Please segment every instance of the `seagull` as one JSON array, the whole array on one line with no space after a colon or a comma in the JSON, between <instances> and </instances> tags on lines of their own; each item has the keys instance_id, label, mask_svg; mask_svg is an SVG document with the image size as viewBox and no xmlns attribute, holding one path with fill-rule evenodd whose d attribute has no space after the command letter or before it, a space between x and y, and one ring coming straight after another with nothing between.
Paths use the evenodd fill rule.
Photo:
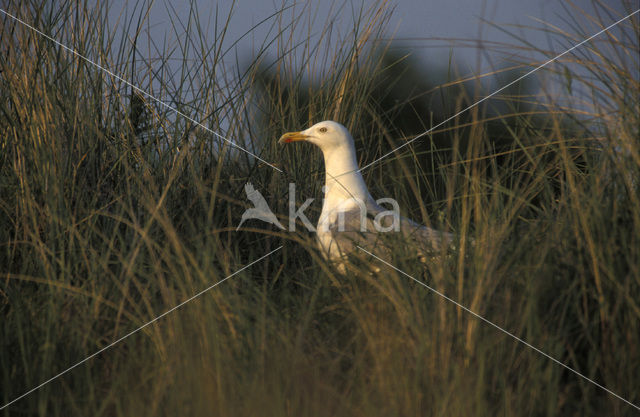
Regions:
<instances>
[{"instance_id":1,"label":"seagull","mask_svg":"<svg viewBox=\"0 0 640 417\"><path fill-rule=\"evenodd\" d=\"M410 241L421 249L435 253L452 244L453 235L423 226L407 218L399 216L396 200L382 199L396 204L394 210L386 210L375 201L368 190L358 166L353 138L347 128L334 121L322 121L303 131L289 132L281 136L278 143L283 144L300 141L308 142L320 148L324 155L325 173L324 200L316 231L319 246L326 259L336 262L340 271L345 272L345 257L356 250L359 246L381 257L388 257L392 251L391 242L382 238L387 231Z\"/></svg>"}]
</instances>

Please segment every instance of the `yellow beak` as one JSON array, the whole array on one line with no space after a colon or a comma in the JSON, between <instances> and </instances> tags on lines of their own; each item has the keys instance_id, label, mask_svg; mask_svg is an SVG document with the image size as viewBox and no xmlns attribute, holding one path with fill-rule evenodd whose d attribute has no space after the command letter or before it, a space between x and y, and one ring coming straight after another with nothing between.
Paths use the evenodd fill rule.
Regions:
<instances>
[{"instance_id":1,"label":"yellow beak","mask_svg":"<svg viewBox=\"0 0 640 417\"><path fill-rule=\"evenodd\" d=\"M287 143L306 140L309 136L304 134L301 132L288 132L284 134L283 134L279 140L278 143L282 144Z\"/></svg>"}]
</instances>

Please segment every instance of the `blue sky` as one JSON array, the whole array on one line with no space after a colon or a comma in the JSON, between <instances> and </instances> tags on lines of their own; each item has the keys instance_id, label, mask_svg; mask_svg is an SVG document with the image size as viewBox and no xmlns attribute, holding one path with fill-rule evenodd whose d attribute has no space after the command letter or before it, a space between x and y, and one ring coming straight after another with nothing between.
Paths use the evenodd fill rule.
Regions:
<instances>
[{"instance_id":1,"label":"blue sky","mask_svg":"<svg viewBox=\"0 0 640 417\"><path fill-rule=\"evenodd\" d=\"M386 3L390 14L385 26L385 37L395 39L393 43L419 63L446 68L451 54L456 72L452 78L476 76L520 62L527 62L526 71L569 48L602 28L589 19L595 12L591 0L575 0L571 4L565 0L459 0L437 1L397 0ZM291 33L299 42L308 37L319 39L329 21L337 38L349 37L353 27L354 15L379 3L372 0L346 1L340 0L292 2L288 0L272 1L247 0L218 2L194 0L198 11L197 19L211 42L222 33L221 27L227 27L223 44L229 51L224 60L224 72L236 77L266 41L273 39L278 30L276 18L272 16L285 8L282 21L286 23L296 17L300 19L297 29ZM132 20L134 28L140 11L151 5L145 29L151 33L151 39L159 45L176 45L175 15L183 22L189 21L189 1L173 2L169 0L113 2L109 9L110 25L114 24L118 15ZM608 24L639 8L640 0L608 0L604 8L600 7L600 21ZM148 54L147 36L143 33L138 59L153 58L154 53ZM492 90L509 82L514 75L506 74L497 80L489 80ZM542 29L551 25L558 31L564 31L574 39L568 41L567 36L554 36ZM267 62L274 61L278 55L277 47L267 48ZM537 53L521 49L526 42L531 47L550 52ZM295 50L289 53L294 60L300 51ZM181 61L183 55L178 53L173 56ZM578 85L573 93L581 91ZM486 49L477 48L481 43ZM219 85L235 85L223 82Z\"/></svg>"},{"instance_id":2,"label":"blue sky","mask_svg":"<svg viewBox=\"0 0 640 417\"><path fill-rule=\"evenodd\" d=\"M509 66L514 62L541 63L554 55L529 52L522 50L523 40L533 47L559 54L601 28L588 20L593 14L592 0L576 0L571 3L565 0L454 0L440 1L396 0L387 2L391 14L385 25L387 37L393 37L395 45L419 63L447 68L450 54L453 60L458 77L480 75L495 69ZM303 23L293 34L301 40L309 36L317 38L322 34L330 16L336 38L348 36L353 27L354 13L380 3L372 0L345 1L341 0L316 0L295 2L287 0L272 1L248 0L218 2L201 0L194 0L198 10L198 17L211 41L222 32L220 28L229 19L224 44L231 49L224 59L226 73L238 73L236 67L245 65L267 40L274 38L276 18L268 18L288 6L283 19L302 16ZM147 26L152 38L157 43L175 44L175 30L171 27L174 13L184 22L188 21L189 1L145 0L139 1L113 2L109 7L111 26L119 15L136 21L140 10L151 4ZM611 16L601 15L602 22L612 22L626 14L624 10L634 10L640 7L640 0L606 0L606 7L610 8ZM563 36L551 36L543 30L545 23L573 35L579 26L582 34L574 36L575 42L570 42ZM148 53L147 42L138 45L142 59L155 56ZM267 48L267 57L273 60L277 55L276 47ZM235 44L252 27L251 33ZM481 42L486 48L481 51L478 47ZM504 84L506 80L501 79L496 82ZM519 39L505 32L515 34Z\"/></svg>"},{"instance_id":3,"label":"blue sky","mask_svg":"<svg viewBox=\"0 0 640 417\"><path fill-rule=\"evenodd\" d=\"M388 3L393 12L387 24L387 34L392 37L418 60L425 62L446 59L451 52L458 63L465 63L472 72L478 64L476 44L466 48L444 39L461 39L482 40L489 46L496 42L500 43L519 44L518 40L485 22L490 22L522 37L536 47L561 51L565 45L556 43L543 32L533 28L544 28L544 21L572 33L576 24L584 25L585 32L592 33L598 30L576 9L571 7L566 0L456 0L438 1L396 0ZM216 12L220 23L230 14L230 23L226 40L229 45L242 36L246 31L285 6L294 5L292 1L272 1L248 0L217 2L197 0L200 20L209 24L212 31ZM296 14L311 14L310 34L321 34L328 12L340 10L334 25L343 35L351 29L354 10L371 7L375 2L370 0L346 2L313 0L308 2L298 2L289 12ZM171 7L186 20L188 9L185 2L169 2L165 0L156 0L152 5L149 17L154 38L160 39L170 26L170 11ZM256 29L235 47L239 57L250 56L268 35L271 19ZM638 0L613 0L605 3L621 14L625 10L624 3L637 10ZM501 53L490 52L482 61L489 59L499 66L501 60L509 56L509 48L503 48ZM140 8L143 2L127 2L125 6L114 4L110 12L114 17L123 7L130 13L134 6ZM572 3L578 8L592 13L592 2L588 0L577 0ZM301 31L299 35L302 39L310 33ZM532 28L517 27L513 25L528 26Z\"/></svg>"}]
</instances>

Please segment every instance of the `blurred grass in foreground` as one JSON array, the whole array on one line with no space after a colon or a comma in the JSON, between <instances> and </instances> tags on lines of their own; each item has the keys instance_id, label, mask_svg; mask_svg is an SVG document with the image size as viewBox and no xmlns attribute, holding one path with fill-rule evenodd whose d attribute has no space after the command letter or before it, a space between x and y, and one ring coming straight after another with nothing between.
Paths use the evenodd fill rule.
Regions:
<instances>
[{"instance_id":1,"label":"blurred grass in foreground","mask_svg":"<svg viewBox=\"0 0 640 417\"><path fill-rule=\"evenodd\" d=\"M209 127L283 168L283 175L239 152L112 77L3 15L0 46L0 403L6 403L116 339L284 243L283 250L0 412L4 415L117 416L166 415L279 416L499 415L566 416L632 415L634 409L387 268L374 277L361 268L343 278L319 257L311 234L264 230L258 221L234 232L246 204L243 187L250 180L286 223L288 182L296 181L299 200L320 196L323 172L319 151L301 147L277 148L280 133L325 119L335 119L352 129L362 162L369 162L401 143L406 132L396 117L416 109L412 100L386 105L384 89L406 74L391 71L385 47L371 48L382 35L388 12L385 4L362 11L351 35L336 42L329 28L320 39L293 46L291 34L304 28L311 6L297 6L274 15L275 35L266 41L241 75L224 67L225 17L216 23L214 40L204 33L194 5L188 22L172 21L178 45L155 45L163 59L150 64L134 52L136 42L146 42L144 8L120 23L131 37L118 37L105 19L108 3L91 10L83 4L15 3L7 10ZM477 239L476 247L465 247L425 268L398 249L392 263L636 404L640 403L640 170L638 50L639 20L636 16L545 71L549 79L564 80L564 92L546 83L537 93L500 96L500 115L483 105L364 172L375 196L396 197L405 212L418 220ZM460 81L436 89L445 116L481 98L485 91L463 88ZM576 39L562 33L568 45L577 42L617 18L593 16L590 28L575 27ZM271 41L278 46L277 60L262 54ZM429 117L439 118L435 111L419 117L427 130Z\"/></svg>"}]
</instances>

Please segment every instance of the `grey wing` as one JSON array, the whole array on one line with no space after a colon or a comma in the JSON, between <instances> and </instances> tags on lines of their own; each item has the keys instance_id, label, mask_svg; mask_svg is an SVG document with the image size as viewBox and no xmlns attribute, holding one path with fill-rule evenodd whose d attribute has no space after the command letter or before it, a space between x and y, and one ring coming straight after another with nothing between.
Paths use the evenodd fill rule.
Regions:
<instances>
[{"instance_id":1,"label":"grey wing","mask_svg":"<svg viewBox=\"0 0 640 417\"><path fill-rule=\"evenodd\" d=\"M355 208L350 210L340 212L337 216L334 222L331 223L328 228L332 238L332 244L336 245L335 250L339 251L341 256L357 250L356 244L365 248L372 248L380 243L380 236L369 213L361 213L360 209Z\"/></svg>"},{"instance_id":2,"label":"grey wing","mask_svg":"<svg viewBox=\"0 0 640 417\"><path fill-rule=\"evenodd\" d=\"M424 249L438 251L445 247L449 247L453 241L453 235L449 233L430 228L419 224L408 218L397 215L396 219L390 214L380 217L376 222L378 227L382 226L388 228L392 226L394 231L400 232L405 239ZM391 212L374 203L369 203L367 206L368 214L371 218L375 219L382 212L391 213Z\"/></svg>"},{"instance_id":3,"label":"grey wing","mask_svg":"<svg viewBox=\"0 0 640 417\"><path fill-rule=\"evenodd\" d=\"M358 245L384 259L388 259L394 249L406 244L414 248L421 256L440 251L451 245L453 238L451 234L423 226L399 215L394 219L390 212L375 204L369 203L367 207L367 212L363 213L357 208L341 212L337 218L328 226L332 238L331 247L327 249L331 258L336 255L341 256L357 251ZM381 216L377 215L386 212Z\"/></svg>"},{"instance_id":4,"label":"grey wing","mask_svg":"<svg viewBox=\"0 0 640 417\"><path fill-rule=\"evenodd\" d=\"M423 248L432 250L439 251L445 247L451 246L453 239L453 235L449 233L441 231L417 224L409 219L403 218L401 221L401 229L404 235Z\"/></svg>"}]
</instances>

